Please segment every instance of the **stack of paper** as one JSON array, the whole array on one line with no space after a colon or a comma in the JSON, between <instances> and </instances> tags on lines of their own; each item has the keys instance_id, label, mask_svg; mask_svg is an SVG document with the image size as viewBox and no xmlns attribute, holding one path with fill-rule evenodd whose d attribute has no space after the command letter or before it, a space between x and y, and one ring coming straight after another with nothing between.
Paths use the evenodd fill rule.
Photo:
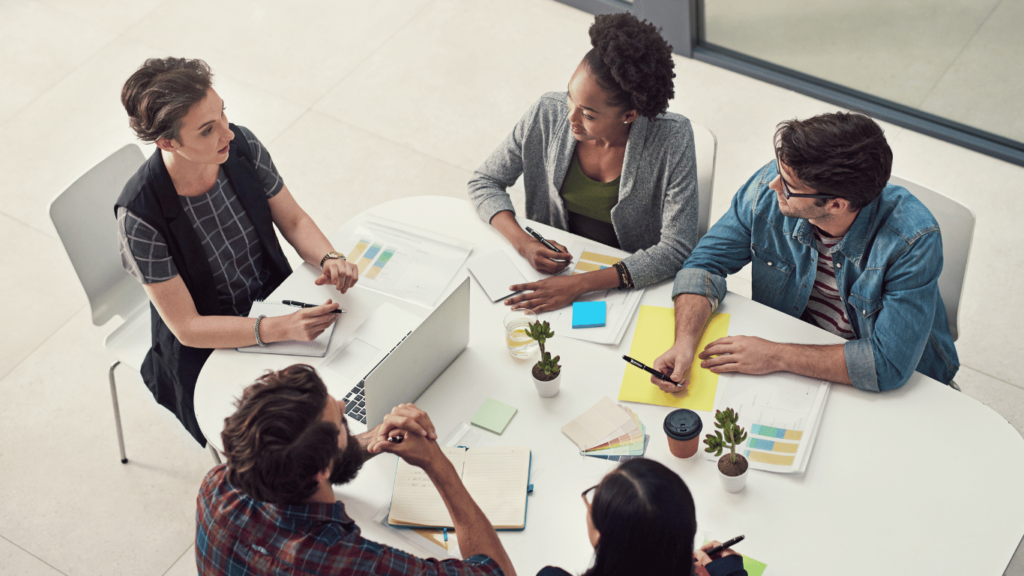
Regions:
<instances>
[{"instance_id":1,"label":"stack of paper","mask_svg":"<svg viewBox=\"0 0 1024 576\"><path fill-rule=\"evenodd\" d=\"M541 319L548 320L555 331L561 330L560 334L571 338L603 344L618 345L638 308L644 289L625 290L612 289L584 294L577 302L598 301L606 301L606 322L604 326L581 330L572 330L573 313L571 307L556 311L539 315ZM567 248L574 257L574 263L569 274L574 275L606 269L627 256L627 252L591 242L579 242L570 243Z\"/></svg>"},{"instance_id":2,"label":"stack of paper","mask_svg":"<svg viewBox=\"0 0 1024 576\"><path fill-rule=\"evenodd\" d=\"M562 430L578 447L582 455L616 461L620 461L643 457L649 440L645 426L633 411L623 406L615 404L610 398L604 397L590 409L571 422L563 426Z\"/></svg>"},{"instance_id":3,"label":"stack of paper","mask_svg":"<svg viewBox=\"0 0 1024 576\"><path fill-rule=\"evenodd\" d=\"M714 409L722 411L729 406L740 414L739 424L746 429L749 438L735 450L746 457L751 468L786 473L805 473L831 387L829 382L812 379L784 372L761 376L735 374L722 378Z\"/></svg>"}]
</instances>

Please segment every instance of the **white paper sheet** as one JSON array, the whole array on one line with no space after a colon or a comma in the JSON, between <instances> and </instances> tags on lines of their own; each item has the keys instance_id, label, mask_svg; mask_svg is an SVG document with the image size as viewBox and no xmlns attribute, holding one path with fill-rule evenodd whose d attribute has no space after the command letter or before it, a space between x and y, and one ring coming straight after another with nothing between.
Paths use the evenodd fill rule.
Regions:
<instances>
[{"instance_id":1,"label":"white paper sheet","mask_svg":"<svg viewBox=\"0 0 1024 576\"><path fill-rule=\"evenodd\" d=\"M360 267L360 277L356 287L373 290L428 307L433 306L464 263L472 250L472 245L456 239L370 215L367 215L352 234L339 248L349 261Z\"/></svg>"}]
</instances>

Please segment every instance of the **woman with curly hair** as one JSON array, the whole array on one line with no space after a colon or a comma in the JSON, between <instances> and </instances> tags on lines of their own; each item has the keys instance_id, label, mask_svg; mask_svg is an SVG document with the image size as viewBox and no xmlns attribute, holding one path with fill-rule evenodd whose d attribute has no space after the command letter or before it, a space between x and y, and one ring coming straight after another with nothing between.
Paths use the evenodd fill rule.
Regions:
<instances>
[{"instance_id":1,"label":"woman with curly hair","mask_svg":"<svg viewBox=\"0 0 1024 576\"><path fill-rule=\"evenodd\" d=\"M693 138L690 122L681 115L666 112L669 100L674 96L671 48L652 24L625 13L597 16L589 31L593 48L587 53L569 80L567 93L546 93L526 112L513 131L475 172L467 187L480 218L496 227L537 271L554 275L568 267L572 257L563 246L554 242L561 252L552 251L519 227L507 189L522 175L526 191L526 217L632 253L613 267L575 276L553 276L537 282L512 286L514 291L530 291L506 300L505 304L538 312L559 309L587 292L613 288L641 288L675 275L697 242L698 199Z\"/></svg>"}]
</instances>

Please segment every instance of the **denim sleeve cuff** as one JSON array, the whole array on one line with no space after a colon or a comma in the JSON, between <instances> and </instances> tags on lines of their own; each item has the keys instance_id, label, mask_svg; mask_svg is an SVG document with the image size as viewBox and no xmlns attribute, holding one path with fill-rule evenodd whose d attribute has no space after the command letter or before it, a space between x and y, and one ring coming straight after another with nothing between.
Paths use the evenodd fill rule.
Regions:
<instances>
[{"instance_id":1,"label":"denim sleeve cuff","mask_svg":"<svg viewBox=\"0 0 1024 576\"><path fill-rule=\"evenodd\" d=\"M715 304L723 299L726 291L726 279L704 270L693 268L684 268L676 274L672 292L672 301L680 294L698 294L706 297L712 302L712 307L716 308Z\"/></svg>"},{"instance_id":2,"label":"denim sleeve cuff","mask_svg":"<svg viewBox=\"0 0 1024 576\"><path fill-rule=\"evenodd\" d=\"M498 213L505 210L510 211L515 215L515 211L511 199L507 193L502 194L496 194L482 199L476 207L477 212L480 218L486 223L490 223L491 219Z\"/></svg>"},{"instance_id":3,"label":"denim sleeve cuff","mask_svg":"<svg viewBox=\"0 0 1024 576\"><path fill-rule=\"evenodd\" d=\"M869 340L863 339L849 340L844 346L844 353L849 377L853 386L859 389L877 392L880 391L872 346Z\"/></svg>"}]
</instances>

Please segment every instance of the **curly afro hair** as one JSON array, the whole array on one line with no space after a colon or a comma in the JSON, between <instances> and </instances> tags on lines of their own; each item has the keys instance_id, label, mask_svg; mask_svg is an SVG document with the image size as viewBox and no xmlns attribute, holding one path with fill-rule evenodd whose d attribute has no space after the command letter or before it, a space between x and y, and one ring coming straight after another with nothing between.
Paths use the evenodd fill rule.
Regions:
<instances>
[{"instance_id":1,"label":"curly afro hair","mask_svg":"<svg viewBox=\"0 0 1024 576\"><path fill-rule=\"evenodd\" d=\"M584 58L587 67L601 88L609 94L609 105L636 110L640 116L652 118L667 110L669 100L674 97L672 48L662 37L655 26L628 13L598 15L589 30L591 41L593 47Z\"/></svg>"}]
</instances>

